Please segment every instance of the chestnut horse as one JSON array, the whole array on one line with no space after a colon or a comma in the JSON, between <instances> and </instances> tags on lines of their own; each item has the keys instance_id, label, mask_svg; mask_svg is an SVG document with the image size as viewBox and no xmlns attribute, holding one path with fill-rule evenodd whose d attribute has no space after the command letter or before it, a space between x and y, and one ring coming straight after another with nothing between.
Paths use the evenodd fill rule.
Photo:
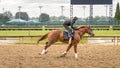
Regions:
<instances>
[{"instance_id":1,"label":"chestnut horse","mask_svg":"<svg viewBox=\"0 0 120 68\"><path fill-rule=\"evenodd\" d=\"M46 45L41 53L42 54L46 54L48 49L48 47L49 47L56 42L59 41L66 43L69 43L69 41L68 40L64 40L63 35L63 31L59 30L53 30L44 35L40 37L40 38L37 42L38 45L40 41L45 39L48 38L48 42L47 40ZM60 56L63 57L64 57L72 46L74 46L75 58L77 59L78 58L77 51L77 45L79 42L82 36L86 33L87 33L91 36L94 36L94 32L93 34L91 27L87 26L80 26L79 25L78 30L75 30L74 38L71 42L71 45L70 43L68 47L67 50Z\"/></svg>"}]
</instances>

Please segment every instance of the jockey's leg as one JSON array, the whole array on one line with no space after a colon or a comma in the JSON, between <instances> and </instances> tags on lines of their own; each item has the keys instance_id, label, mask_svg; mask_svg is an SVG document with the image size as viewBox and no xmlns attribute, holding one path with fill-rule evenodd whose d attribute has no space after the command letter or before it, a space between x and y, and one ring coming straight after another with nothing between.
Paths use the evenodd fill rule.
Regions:
<instances>
[{"instance_id":1,"label":"jockey's leg","mask_svg":"<svg viewBox=\"0 0 120 68\"><path fill-rule=\"evenodd\" d=\"M77 45L74 45L74 49L75 55L75 59L78 59L77 49Z\"/></svg>"},{"instance_id":2,"label":"jockey's leg","mask_svg":"<svg viewBox=\"0 0 120 68\"><path fill-rule=\"evenodd\" d=\"M63 25L68 32L68 37L71 37L71 28L70 30L69 26L65 25Z\"/></svg>"}]
</instances>

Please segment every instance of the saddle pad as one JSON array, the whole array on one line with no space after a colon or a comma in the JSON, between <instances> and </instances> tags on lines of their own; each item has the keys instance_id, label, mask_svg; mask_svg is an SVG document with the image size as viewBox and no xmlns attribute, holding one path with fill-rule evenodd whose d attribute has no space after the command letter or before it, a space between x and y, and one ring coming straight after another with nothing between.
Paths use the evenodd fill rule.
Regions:
<instances>
[{"instance_id":1,"label":"saddle pad","mask_svg":"<svg viewBox=\"0 0 120 68\"><path fill-rule=\"evenodd\" d=\"M64 40L69 40L68 33L68 31L63 31L63 36ZM74 38L74 32L73 30L72 37L72 41Z\"/></svg>"},{"instance_id":2,"label":"saddle pad","mask_svg":"<svg viewBox=\"0 0 120 68\"><path fill-rule=\"evenodd\" d=\"M69 32L64 31L63 34L64 40L69 40L68 33Z\"/></svg>"}]
</instances>

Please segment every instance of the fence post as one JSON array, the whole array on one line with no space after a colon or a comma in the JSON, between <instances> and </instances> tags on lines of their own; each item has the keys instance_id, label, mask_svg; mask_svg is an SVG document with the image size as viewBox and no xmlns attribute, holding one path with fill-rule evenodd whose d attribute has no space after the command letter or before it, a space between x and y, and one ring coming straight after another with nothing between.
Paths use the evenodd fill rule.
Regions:
<instances>
[{"instance_id":1,"label":"fence post","mask_svg":"<svg viewBox=\"0 0 120 68\"><path fill-rule=\"evenodd\" d=\"M115 38L115 45L118 45L118 41L117 43L118 39L116 35Z\"/></svg>"},{"instance_id":2,"label":"fence post","mask_svg":"<svg viewBox=\"0 0 120 68\"><path fill-rule=\"evenodd\" d=\"M45 30L45 26L42 26L42 30Z\"/></svg>"},{"instance_id":3,"label":"fence post","mask_svg":"<svg viewBox=\"0 0 120 68\"><path fill-rule=\"evenodd\" d=\"M118 46L118 41L119 41L117 36L117 40L116 41Z\"/></svg>"},{"instance_id":4,"label":"fence post","mask_svg":"<svg viewBox=\"0 0 120 68\"><path fill-rule=\"evenodd\" d=\"M109 30L113 30L113 26L111 25L110 24Z\"/></svg>"}]
</instances>

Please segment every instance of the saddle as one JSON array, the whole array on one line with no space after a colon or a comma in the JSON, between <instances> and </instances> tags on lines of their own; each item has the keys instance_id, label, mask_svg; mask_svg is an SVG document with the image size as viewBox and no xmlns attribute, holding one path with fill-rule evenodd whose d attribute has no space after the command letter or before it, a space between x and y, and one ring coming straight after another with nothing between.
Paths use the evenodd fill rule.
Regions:
<instances>
[{"instance_id":1,"label":"saddle","mask_svg":"<svg viewBox=\"0 0 120 68\"><path fill-rule=\"evenodd\" d=\"M63 30L63 36L64 40L69 40L70 36L69 38L69 33L66 29L64 32ZM71 35L73 41L74 38L74 34L75 34L74 30L70 31L72 32Z\"/></svg>"}]
</instances>

